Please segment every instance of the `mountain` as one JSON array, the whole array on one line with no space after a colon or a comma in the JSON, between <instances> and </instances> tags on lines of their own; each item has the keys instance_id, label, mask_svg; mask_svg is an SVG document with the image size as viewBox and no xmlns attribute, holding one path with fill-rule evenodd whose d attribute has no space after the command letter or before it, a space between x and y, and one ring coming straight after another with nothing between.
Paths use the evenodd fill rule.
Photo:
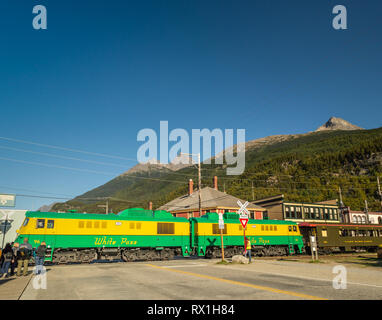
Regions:
<instances>
[{"instance_id":1,"label":"mountain","mask_svg":"<svg viewBox=\"0 0 382 320\"><path fill-rule=\"evenodd\" d=\"M317 131L334 130L362 130L363 128L357 126L343 119L334 117L331 117L326 123L318 128L317 127L316 133Z\"/></svg>"},{"instance_id":2,"label":"mountain","mask_svg":"<svg viewBox=\"0 0 382 320\"><path fill-rule=\"evenodd\" d=\"M149 172L161 171L163 170L176 171L192 165L192 160L189 156L183 155L179 155L173 159L169 164L161 164L158 160L154 159L149 160L147 163L139 163L121 175L127 175L136 173Z\"/></svg>"},{"instance_id":3,"label":"mountain","mask_svg":"<svg viewBox=\"0 0 382 320\"><path fill-rule=\"evenodd\" d=\"M59 203L57 202L55 202L49 205L45 205L41 206L38 210L37 208L37 211L46 212L50 212L51 209L57 204Z\"/></svg>"},{"instance_id":4,"label":"mountain","mask_svg":"<svg viewBox=\"0 0 382 320\"><path fill-rule=\"evenodd\" d=\"M246 142L246 168L241 176L226 176L226 164L216 165L213 160L211 165L202 164L202 185L212 185L212 179L214 175L218 176L219 189L242 199L254 200L281 193L292 201L314 202L338 198L338 188L341 187L344 203L356 210L362 210L366 198L371 210L380 210L376 181L377 175L382 175L382 129L363 130L346 121L346 126L336 118L332 118L326 123L332 123L332 129L300 134L271 136ZM198 171L195 166L187 165L178 168L174 165L163 165L153 161L149 164L139 165L103 185L88 192L83 195L65 203L57 204L53 209L76 209L88 212L101 212L97 205L106 202L100 197L109 197L110 207L116 212L128 207L147 207L149 201L153 201L153 207L156 208L187 192L188 179L193 179L195 188L198 180ZM355 130L349 130L350 126L354 126Z\"/></svg>"}]
</instances>

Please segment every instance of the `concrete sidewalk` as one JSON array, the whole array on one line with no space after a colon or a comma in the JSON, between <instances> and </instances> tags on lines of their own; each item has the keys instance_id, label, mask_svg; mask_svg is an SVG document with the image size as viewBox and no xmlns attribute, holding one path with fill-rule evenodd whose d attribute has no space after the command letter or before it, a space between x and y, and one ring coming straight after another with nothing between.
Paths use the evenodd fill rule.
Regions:
<instances>
[{"instance_id":1,"label":"concrete sidewalk","mask_svg":"<svg viewBox=\"0 0 382 320\"><path fill-rule=\"evenodd\" d=\"M24 291L28 285L33 275L33 271L29 271L27 276L23 276L17 277L16 275L8 278L1 278L0 281L0 300L19 300Z\"/></svg>"}]
</instances>

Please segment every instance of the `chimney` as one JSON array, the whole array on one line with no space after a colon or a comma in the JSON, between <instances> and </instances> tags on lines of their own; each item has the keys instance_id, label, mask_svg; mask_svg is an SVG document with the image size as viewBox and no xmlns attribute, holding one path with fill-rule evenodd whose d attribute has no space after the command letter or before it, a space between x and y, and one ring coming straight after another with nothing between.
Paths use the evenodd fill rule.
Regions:
<instances>
[{"instance_id":1,"label":"chimney","mask_svg":"<svg viewBox=\"0 0 382 320\"><path fill-rule=\"evenodd\" d=\"M149 210L152 210L152 202L150 200L149 205Z\"/></svg>"},{"instance_id":2,"label":"chimney","mask_svg":"<svg viewBox=\"0 0 382 320\"><path fill-rule=\"evenodd\" d=\"M188 193L190 196L193 192L193 180L191 179L189 179L189 191Z\"/></svg>"},{"instance_id":3,"label":"chimney","mask_svg":"<svg viewBox=\"0 0 382 320\"><path fill-rule=\"evenodd\" d=\"M213 181L214 189L217 190L218 190L218 184L217 180L218 182L217 176L214 176Z\"/></svg>"}]
</instances>

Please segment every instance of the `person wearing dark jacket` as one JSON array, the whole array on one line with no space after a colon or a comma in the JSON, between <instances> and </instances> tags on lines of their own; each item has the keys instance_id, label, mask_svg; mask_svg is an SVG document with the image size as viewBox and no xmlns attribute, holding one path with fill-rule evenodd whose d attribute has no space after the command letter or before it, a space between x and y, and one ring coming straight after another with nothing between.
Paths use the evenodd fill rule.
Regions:
<instances>
[{"instance_id":1,"label":"person wearing dark jacket","mask_svg":"<svg viewBox=\"0 0 382 320\"><path fill-rule=\"evenodd\" d=\"M11 246L10 243L7 243L3 251L2 252L3 258L3 262L1 266L1 270L0 273L1 273L0 277L9 277L8 271L11 263L12 263L14 257L13 255L13 251Z\"/></svg>"},{"instance_id":2,"label":"person wearing dark jacket","mask_svg":"<svg viewBox=\"0 0 382 320\"><path fill-rule=\"evenodd\" d=\"M35 253L35 259L36 269L35 274L40 274L42 271L43 266L46 252L47 247L45 242L41 242L41 244L37 249Z\"/></svg>"},{"instance_id":3,"label":"person wearing dark jacket","mask_svg":"<svg viewBox=\"0 0 382 320\"><path fill-rule=\"evenodd\" d=\"M21 275L21 270L23 267L23 274L25 277L28 273L28 264L32 254L33 250L32 246L28 243L28 238L24 238L24 243L19 245L18 256L17 255L18 261L17 277Z\"/></svg>"},{"instance_id":4,"label":"person wearing dark jacket","mask_svg":"<svg viewBox=\"0 0 382 320\"><path fill-rule=\"evenodd\" d=\"M14 276L15 274L15 270L17 267L17 252L19 248L19 244L16 242L17 243L12 243L13 257L13 261L11 262L10 269L10 276Z\"/></svg>"}]
</instances>

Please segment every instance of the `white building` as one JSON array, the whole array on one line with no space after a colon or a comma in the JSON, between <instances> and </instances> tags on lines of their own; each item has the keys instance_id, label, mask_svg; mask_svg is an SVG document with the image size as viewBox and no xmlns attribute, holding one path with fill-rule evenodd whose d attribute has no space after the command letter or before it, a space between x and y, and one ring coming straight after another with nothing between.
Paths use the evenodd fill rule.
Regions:
<instances>
[{"instance_id":1,"label":"white building","mask_svg":"<svg viewBox=\"0 0 382 320\"><path fill-rule=\"evenodd\" d=\"M4 242L4 246L8 242L14 242L17 236L16 230L20 228L25 218L25 214L27 210L0 209L0 246ZM4 230L5 232L5 239L4 236ZM7 223L5 222L7 218ZM4 237L4 241L3 240Z\"/></svg>"},{"instance_id":2,"label":"white building","mask_svg":"<svg viewBox=\"0 0 382 320\"><path fill-rule=\"evenodd\" d=\"M351 210L348 206L344 211L344 222L349 223L366 224L367 222L367 216L365 212L363 211L357 211ZM369 223L372 224L382 224L382 212L368 212L369 219Z\"/></svg>"}]
</instances>

